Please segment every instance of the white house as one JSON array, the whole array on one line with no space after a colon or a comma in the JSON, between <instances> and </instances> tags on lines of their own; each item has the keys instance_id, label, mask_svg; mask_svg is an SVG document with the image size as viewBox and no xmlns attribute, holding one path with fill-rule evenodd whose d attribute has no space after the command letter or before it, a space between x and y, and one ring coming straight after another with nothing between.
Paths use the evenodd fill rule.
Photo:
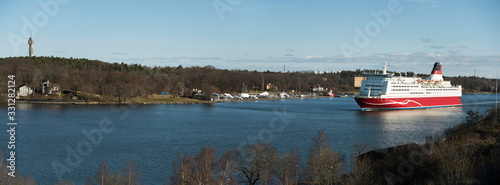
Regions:
<instances>
[{"instance_id":1,"label":"white house","mask_svg":"<svg viewBox=\"0 0 500 185\"><path fill-rule=\"evenodd\" d=\"M325 91L324 87L323 87L319 84L315 85L314 84L311 88L312 91L315 92L321 92Z\"/></svg>"},{"instance_id":2,"label":"white house","mask_svg":"<svg viewBox=\"0 0 500 185\"><path fill-rule=\"evenodd\" d=\"M19 88L17 92L17 96L20 97L28 96L32 94L33 92L33 90L29 87L24 85L20 87Z\"/></svg>"}]
</instances>

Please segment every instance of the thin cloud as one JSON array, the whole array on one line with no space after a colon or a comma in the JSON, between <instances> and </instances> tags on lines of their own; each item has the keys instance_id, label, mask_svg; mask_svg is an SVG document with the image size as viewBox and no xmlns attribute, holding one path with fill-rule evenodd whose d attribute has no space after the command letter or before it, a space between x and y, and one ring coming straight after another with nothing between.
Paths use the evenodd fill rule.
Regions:
<instances>
[{"instance_id":1,"label":"thin cloud","mask_svg":"<svg viewBox=\"0 0 500 185\"><path fill-rule=\"evenodd\" d=\"M140 58L136 57L120 58L111 58L112 63L113 62L130 62L134 63L145 62L154 62L163 61L174 62L176 61L189 62L193 60L206 60L221 61L224 59L220 57L206 56L208 57L198 57L186 56L184 57L152 57Z\"/></svg>"},{"instance_id":2,"label":"thin cloud","mask_svg":"<svg viewBox=\"0 0 500 185\"><path fill-rule=\"evenodd\" d=\"M325 58L327 57L321 56L307 56L303 58L306 59L320 59Z\"/></svg>"},{"instance_id":3,"label":"thin cloud","mask_svg":"<svg viewBox=\"0 0 500 185\"><path fill-rule=\"evenodd\" d=\"M268 64L275 63L295 63L299 64L304 63L322 63L320 64L336 63L341 62L340 58L334 57L314 56L307 56L305 57L268 57L262 58L244 59L240 59L226 60L227 62L234 63L270 63Z\"/></svg>"},{"instance_id":4,"label":"thin cloud","mask_svg":"<svg viewBox=\"0 0 500 185\"><path fill-rule=\"evenodd\" d=\"M164 57L151 57L146 59L159 60L170 60L170 58Z\"/></svg>"},{"instance_id":5,"label":"thin cloud","mask_svg":"<svg viewBox=\"0 0 500 185\"><path fill-rule=\"evenodd\" d=\"M130 57L128 58L112 58L112 60L116 62L117 61L133 62L141 62L145 60L144 58Z\"/></svg>"},{"instance_id":6,"label":"thin cloud","mask_svg":"<svg viewBox=\"0 0 500 185\"><path fill-rule=\"evenodd\" d=\"M423 46L426 47L434 49L442 49L445 47L441 46L437 46L433 45L434 46Z\"/></svg>"},{"instance_id":7,"label":"thin cloud","mask_svg":"<svg viewBox=\"0 0 500 185\"><path fill-rule=\"evenodd\" d=\"M449 50L446 52L450 55L459 55L461 52L462 51L456 50Z\"/></svg>"},{"instance_id":8,"label":"thin cloud","mask_svg":"<svg viewBox=\"0 0 500 185\"><path fill-rule=\"evenodd\" d=\"M460 45L456 45L457 48L469 48L466 46Z\"/></svg>"},{"instance_id":9,"label":"thin cloud","mask_svg":"<svg viewBox=\"0 0 500 185\"><path fill-rule=\"evenodd\" d=\"M421 40L422 42L429 43L437 43L438 41L433 40L430 38L421 38L423 39L418 39Z\"/></svg>"},{"instance_id":10,"label":"thin cloud","mask_svg":"<svg viewBox=\"0 0 500 185\"><path fill-rule=\"evenodd\" d=\"M294 52L296 50L292 49L287 49L284 51L290 52Z\"/></svg>"},{"instance_id":11,"label":"thin cloud","mask_svg":"<svg viewBox=\"0 0 500 185\"><path fill-rule=\"evenodd\" d=\"M202 57L198 57L186 56L184 57L172 57L169 59L178 60L221 60L224 58L210 56Z\"/></svg>"},{"instance_id":12,"label":"thin cloud","mask_svg":"<svg viewBox=\"0 0 500 185\"><path fill-rule=\"evenodd\" d=\"M117 55L128 55L128 53L124 52L113 52L110 54Z\"/></svg>"}]
</instances>

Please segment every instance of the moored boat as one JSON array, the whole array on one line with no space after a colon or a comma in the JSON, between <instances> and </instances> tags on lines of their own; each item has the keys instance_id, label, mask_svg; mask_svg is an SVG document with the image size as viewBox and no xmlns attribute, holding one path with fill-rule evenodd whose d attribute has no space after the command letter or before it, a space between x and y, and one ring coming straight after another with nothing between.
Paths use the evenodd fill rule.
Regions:
<instances>
[{"instance_id":1,"label":"moored boat","mask_svg":"<svg viewBox=\"0 0 500 185\"><path fill-rule=\"evenodd\" d=\"M334 94L332 89L331 88L328 92L328 96L333 97L336 95Z\"/></svg>"}]
</instances>

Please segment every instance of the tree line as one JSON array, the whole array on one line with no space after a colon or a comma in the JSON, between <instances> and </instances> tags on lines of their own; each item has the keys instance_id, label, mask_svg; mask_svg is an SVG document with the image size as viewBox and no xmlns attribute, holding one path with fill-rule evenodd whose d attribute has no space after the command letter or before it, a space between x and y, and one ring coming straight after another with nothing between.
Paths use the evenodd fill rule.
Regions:
<instances>
[{"instance_id":1,"label":"tree line","mask_svg":"<svg viewBox=\"0 0 500 185\"><path fill-rule=\"evenodd\" d=\"M324 131L319 131L317 137L313 138L314 142L309 151L309 159L305 167L301 163L299 149L293 149L289 152L280 153L271 145L263 143L257 143L249 145L240 150L235 150L229 151L218 158L215 148L208 147L204 147L198 155L190 156L179 154L179 161L173 163L174 173L171 175L170 184L177 185L200 184L247 184L251 185L260 184L280 184L287 185L296 184L300 182L306 182L310 184L335 184L341 182L341 179L344 167L344 159L341 153L330 147L329 138L325 136Z\"/></svg>"},{"instance_id":2,"label":"tree line","mask_svg":"<svg viewBox=\"0 0 500 185\"><path fill-rule=\"evenodd\" d=\"M342 71L338 73L314 74L310 71L301 71L284 73L267 71L263 72L243 70L233 70L217 69L210 65L202 67L196 66L186 68L180 65L176 67L163 66L144 66L140 64L108 63L97 60L92 60L81 58L50 57L18 57L0 58L0 75L5 76L15 74L17 85L27 85L33 89L38 89L40 84L48 80L53 83L59 84L62 89L76 93L84 92L78 95L83 99L93 99L88 94L95 94L104 97L116 97L120 100L131 97L144 96L166 92L175 96L190 96L193 89L198 89L203 91L207 100L214 93L236 93L256 91L296 91L304 92L309 91L311 86L319 84L327 89L332 89L337 92L356 91L353 86L351 77L360 75L364 72L375 72L375 70ZM467 77L451 77L452 82L462 84L466 90L489 90L494 81L490 79ZM0 78L0 87L4 93L7 87L7 78ZM413 72L403 72L395 75L412 76ZM266 89L268 83L277 88ZM418 76L426 76L421 74Z\"/></svg>"},{"instance_id":3,"label":"tree line","mask_svg":"<svg viewBox=\"0 0 500 185\"><path fill-rule=\"evenodd\" d=\"M4 75L12 74L16 75L17 86L23 84L35 88L47 80L60 85L63 90L69 90L75 92L85 92L104 96L124 98L168 92L172 95L189 95L193 89L201 89L205 94L218 93L239 93L243 91L265 91L267 83L278 88L269 90L284 91L308 91L310 86L318 84L330 88L336 88L342 91L353 89L347 79L335 74L321 75L316 75L305 72L282 73L278 72L262 72L242 70L228 70L218 69L209 65L203 67L195 66L186 68L180 65L176 67L162 66L147 67L139 64L109 63L95 60L53 57L11 57L9 58L0 58L0 73ZM0 78L0 88L6 88L6 79Z\"/></svg>"}]
</instances>

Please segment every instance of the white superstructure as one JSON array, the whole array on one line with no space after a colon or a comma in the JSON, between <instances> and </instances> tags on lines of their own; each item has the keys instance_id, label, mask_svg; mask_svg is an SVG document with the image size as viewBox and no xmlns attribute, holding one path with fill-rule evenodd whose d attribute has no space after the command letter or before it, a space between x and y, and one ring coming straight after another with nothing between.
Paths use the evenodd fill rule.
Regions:
<instances>
[{"instance_id":1,"label":"white superstructure","mask_svg":"<svg viewBox=\"0 0 500 185\"><path fill-rule=\"evenodd\" d=\"M395 98L418 97L432 97L455 96L462 96L462 89L461 85L452 85L450 81L444 81L442 76L440 63L436 63L430 77L426 79L415 77L396 77L392 74L386 72L387 66L385 65L382 74L362 74L367 80L363 80L358 97L365 98L375 97L380 98Z\"/></svg>"}]
</instances>

